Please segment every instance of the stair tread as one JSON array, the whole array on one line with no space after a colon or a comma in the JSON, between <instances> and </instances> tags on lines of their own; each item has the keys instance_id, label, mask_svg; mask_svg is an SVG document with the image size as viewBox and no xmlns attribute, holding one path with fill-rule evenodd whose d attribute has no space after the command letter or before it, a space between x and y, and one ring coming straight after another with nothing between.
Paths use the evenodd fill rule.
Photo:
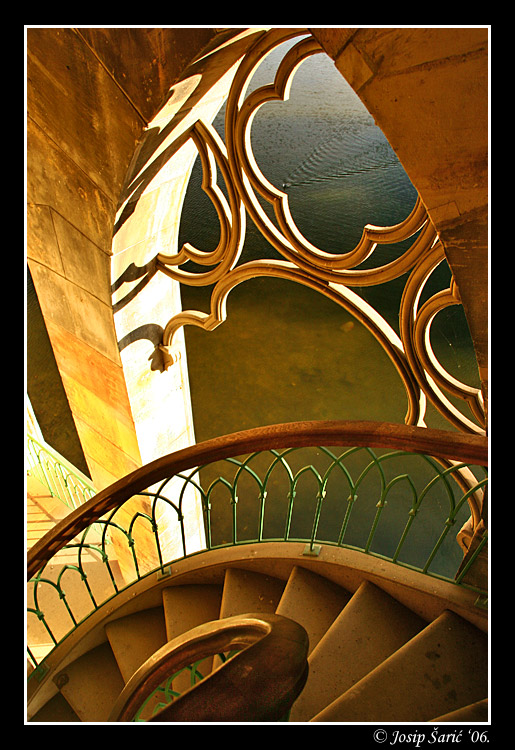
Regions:
<instances>
[{"instance_id":1,"label":"stair tread","mask_svg":"<svg viewBox=\"0 0 515 750\"><path fill-rule=\"evenodd\" d=\"M221 618L247 613L274 613L281 597L285 584L282 580L263 574L237 568L228 568L226 572L220 614Z\"/></svg>"},{"instance_id":2,"label":"stair tread","mask_svg":"<svg viewBox=\"0 0 515 750\"><path fill-rule=\"evenodd\" d=\"M206 622L210 622L219 618L222 595L222 585L212 584L190 584L171 587L164 589L162 595L168 641ZM181 694L191 686L191 673L185 669L180 675L173 680L173 689ZM200 664L201 673L205 675L211 672L214 660L210 658Z\"/></svg>"},{"instance_id":3,"label":"stair tread","mask_svg":"<svg viewBox=\"0 0 515 750\"><path fill-rule=\"evenodd\" d=\"M51 493L46 484L42 483L38 478L31 473L27 473L26 483L27 507L37 507L55 522L69 514L72 509L58 497Z\"/></svg>"},{"instance_id":4,"label":"stair tread","mask_svg":"<svg viewBox=\"0 0 515 750\"><path fill-rule=\"evenodd\" d=\"M333 582L297 565L293 569L276 610L277 614L285 616L298 622L306 629L309 639L309 653L311 653L331 625L351 598L351 594Z\"/></svg>"},{"instance_id":5,"label":"stair tread","mask_svg":"<svg viewBox=\"0 0 515 750\"><path fill-rule=\"evenodd\" d=\"M453 612L446 611L362 679L313 718L315 722L353 721L358 722L375 722L394 721L399 722L430 721L433 717L442 715L483 698L487 692L487 636Z\"/></svg>"},{"instance_id":6,"label":"stair tread","mask_svg":"<svg viewBox=\"0 0 515 750\"><path fill-rule=\"evenodd\" d=\"M162 596L167 636L168 641L203 623L218 619L220 612L222 593L222 586L215 584L190 584L170 587L163 590Z\"/></svg>"},{"instance_id":7,"label":"stair tread","mask_svg":"<svg viewBox=\"0 0 515 750\"><path fill-rule=\"evenodd\" d=\"M73 723L80 722L80 719L61 693L57 693L29 720L30 722L67 723Z\"/></svg>"},{"instance_id":8,"label":"stair tread","mask_svg":"<svg viewBox=\"0 0 515 750\"><path fill-rule=\"evenodd\" d=\"M304 689L290 711L290 721L307 721L356 683L415 635L427 624L424 620L372 583L365 581L358 589L309 656L309 675Z\"/></svg>"},{"instance_id":9,"label":"stair tread","mask_svg":"<svg viewBox=\"0 0 515 750\"><path fill-rule=\"evenodd\" d=\"M222 600L220 610L220 619L242 614L257 613L274 613L280 600L285 585L284 581L268 575L238 568L228 567L225 572ZM218 668L222 663L219 656L215 656L211 668Z\"/></svg>"},{"instance_id":10,"label":"stair tread","mask_svg":"<svg viewBox=\"0 0 515 750\"><path fill-rule=\"evenodd\" d=\"M136 671L151 655L165 644L167 640L165 621L163 610L161 606L128 615L106 624L105 630L119 668L125 683L129 680Z\"/></svg>"},{"instance_id":11,"label":"stair tread","mask_svg":"<svg viewBox=\"0 0 515 750\"><path fill-rule=\"evenodd\" d=\"M124 686L124 682L109 643L104 643L70 663L55 679L61 693L82 722L107 722L111 708Z\"/></svg>"},{"instance_id":12,"label":"stair tread","mask_svg":"<svg viewBox=\"0 0 515 750\"><path fill-rule=\"evenodd\" d=\"M372 583L364 582L353 595L328 579L300 565L294 567L287 582L270 575L235 567L226 568L224 584L204 584L170 585L161 591L163 605L122 617L105 625L107 642L78 658L54 678L63 700L51 701L39 720L50 721L54 711L58 721L65 721L105 722L123 686L144 661L169 640L205 622L248 612L277 613L295 620L305 627L310 639L308 682L290 711L290 722L483 722L488 720L487 635L454 613L447 610L430 624ZM190 686L191 674L185 669L173 682L173 689L182 692ZM204 676L221 662L216 655L199 666ZM145 709L149 716L160 697L156 696Z\"/></svg>"},{"instance_id":13,"label":"stair tread","mask_svg":"<svg viewBox=\"0 0 515 750\"><path fill-rule=\"evenodd\" d=\"M463 723L488 722L488 700L486 697L485 699L478 701L433 719L430 723L440 723L444 722L453 723Z\"/></svg>"}]
</instances>

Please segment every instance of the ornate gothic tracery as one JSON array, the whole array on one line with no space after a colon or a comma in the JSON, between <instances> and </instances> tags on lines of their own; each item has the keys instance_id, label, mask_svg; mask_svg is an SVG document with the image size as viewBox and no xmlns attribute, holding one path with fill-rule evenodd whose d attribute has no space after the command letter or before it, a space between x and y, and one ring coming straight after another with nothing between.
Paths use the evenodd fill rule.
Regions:
<instances>
[{"instance_id":1,"label":"ornate gothic tracery","mask_svg":"<svg viewBox=\"0 0 515 750\"><path fill-rule=\"evenodd\" d=\"M351 252L335 254L314 246L297 227L290 211L288 195L271 184L262 173L253 155L250 135L253 120L260 107L267 102L287 99L295 72L304 60L323 51L317 41L301 29L272 29L258 40L243 59L234 78L227 100L225 119L225 144L211 125L197 121L190 135L198 150L203 168L203 188L212 201L220 221L220 240L215 251L206 252L187 243L174 255L158 254L158 268L175 280L188 285L201 286L214 284L209 313L187 310L173 316L164 329L163 346L170 347L175 332L183 325L195 325L211 331L226 319L226 300L232 289L246 280L260 276L284 278L313 288L336 302L358 319L377 339L393 363L405 386L408 403L405 424L423 425L427 398L452 425L463 431L484 434L484 411L481 392L459 381L448 373L438 360L431 346L431 326L438 313L449 306L461 304L453 278L448 289L442 290L420 304L428 279L445 259L443 246L420 198L409 215L402 223L389 227L365 226L361 239ZM399 309L399 336L378 312L355 292L351 287L375 286L403 276L408 275ZM285 41L298 36L300 40L283 57L273 82L246 95L250 79L265 56ZM238 265L245 237L247 215L282 259L253 260ZM364 269L360 267L366 259L372 259L378 245L410 240L412 245L397 258L386 264ZM449 395L468 405L475 422L461 412L450 399ZM180 267L191 260L208 270L193 273ZM273 207L276 223L265 213L258 195ZM227 188L227 199L217 183L218 169Z\"/></svg>"}]
</instances>

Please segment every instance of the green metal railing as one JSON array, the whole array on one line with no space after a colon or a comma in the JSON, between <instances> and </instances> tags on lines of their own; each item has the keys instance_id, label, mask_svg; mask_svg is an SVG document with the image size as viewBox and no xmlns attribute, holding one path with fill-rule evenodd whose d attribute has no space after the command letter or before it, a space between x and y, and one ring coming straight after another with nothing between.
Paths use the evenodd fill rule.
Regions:
<instances>
[{"instance_id":1,"label":"green metal railing","mask_svg":"<svg viewBox=\"0 0 515 750\"><path fill-rule=\"evenodd\" d=\"M193 687L203 680L207 674L200 671L202 663L208 661L212 657L206 657L205 659L201 659L173 673L143 701L141 705L135 713L132 719L133 722L146 722L164 708L169 705L185 691L174 690L174 683L181 675L186 674L189 676L189 686ZM224 663L227 659L224 654L220 654L221 660Z\"/></svg>"},{"instance_id":2,"label":"green metal railing","mask_svg":"<svg viewBox=\"0 0 515 750\"><path fill-rule=\"evenodd\" d=\"M96 491L91 480L87 477L50 446L37 440L33 436L27 435L27 472L31 474L47 487L51 495L62 501L65 505L71 509L77 508L95 495Z\"/></svg>"},{"instance_id":3,"label":"green metal railing","mask_svg":"<svg viewBox=\"0 0 515 750\"><path fill-rule=\"evenodd\" d=\"M177 698L181 696L187 688L181 686L181 690L174 689L174 683L184 674L188 676L189 687L194 687L200 683L210 672L210 665L205 670L203 665L210 662L212 657L208 657L197 660L193 663L174 672L164 680L161 685L152 692L141 704L130 721L136 723L147 722L168 706ZM227 661L239 652L239 650L231 650L230 652L217 654L220 662L225 664Z\"/></svg>"},{"instance_id":4,"label":"green metal railing","mask_svg":"<svg viewBox=\"0 0 515 750\"><path fill-rule=\"evenodd\" d=\"M346 426L333 445L316 446L317 432L281 431L271 439L264 429L237 434L220 447L220 439L180 451L145 467L96 496L62 522L56 539L49 534L29 552L29 622L36 619L45 639L56 645L82 621L121 590L153 572L165 573L172 562L204 551L191 548L187 513L198 502L204 515L205 550L255 543L305 541L305 554L316 555L323 544L348 548L463 586L465 575L487 542L486 531L465 569L456 575L464 556L455 535L471 517L477 526L481 501L487 482L485 439L470 436L468 455L480 457L457 461L449 458L453 434L401 426L402 438L387 437L389 425L381 425L379 439L349 427L349 423L334 423ZM444 450L435 443L433 457L421 452L417 440L435 434L449 441ZM132 576L121 581L116 558L124 547L132 561ZM62 611L57 627L49 612L54 613L58 602ZM171 555L165 541L172 535L178 542ZM359 434L361 445L346 445ZM246 445L257 446L258 450L239 452ZM324 427L319 437L335 437ZM29 657L35 666L39 662L29 649ZM397 445L410 445L412 450L399 450ZM56 556L70 556L62 565ZM393 450L381 446L392 443Z\"/></svg>"},{"instance_id":5,"label":"green metal railing","mask_svg":"<svg viewBox=\"0 0 515 750\"><path fill-rule=\"evenodd\" d=\"M440 550L444 551L450 529L461 519L464 523L469 513L468 500L487 484L487 475L476 477L469 489L464 489L463 470L471 470L470 464L456 463L446 468L428 456L416 456L422 465L413 467L412 473L397 473L400 463L413 460L413 454L403 451L386 452L380 455L368 448L351 448L339 454L325 447L318 447L312 457L320 463L325 459L326 465L323 470L311 463L303 464L308 459L305 448L270 452L271 459L260 475L253 465L265 454L256 454L240 459L226 459L234 469L232 476L218 466L219 476L210 480L208 489L202 490L202 482L194 479L202 476L202 468L182 477L186 485L193 482L202 497L206 520L207 546L211 548L227 544L234 545L256 541L307 541L306 553L316 554L318 544L330 544L354 548L430 574ZM424 529L425 545L418 538L416 549L407 554L404 562L402 554L409 546L409 535L425 502L430 506L434 521L440 515L441 529L433 543L426 525ZM278 532L277 509L282 504L277 496L282 490L284 526L282 533L266 532L265 523L270 492L275 491L275 523L270 524ZM242 486L245 478L250 478L255 486L255 534L246 533L251 523L251 510L242 507L238 499L243 495ZM217 513L217 529L213 531L214 497L219 488L224 488L231 513ZM388 548L395 539L395 548L389 555L385 547L384 534L380 534L382 521L386 523L388 531ZM448 553L444 565L448 570L447 579L452 580L454 562L459 562L457 556L450 562ZM283 483L273 481L273 472L280 469L284 472ZM396 503L395 515L387 518L386 505ZM332 508L323 514L329 503L328 493L333 489ZM302 505L302 509L296 518L295 511ZM391 521L399 528L397 535ZM409 564L414 552L415 561ZM375 471L374 481L369 481Z\"/></svg>"}]
</instances>

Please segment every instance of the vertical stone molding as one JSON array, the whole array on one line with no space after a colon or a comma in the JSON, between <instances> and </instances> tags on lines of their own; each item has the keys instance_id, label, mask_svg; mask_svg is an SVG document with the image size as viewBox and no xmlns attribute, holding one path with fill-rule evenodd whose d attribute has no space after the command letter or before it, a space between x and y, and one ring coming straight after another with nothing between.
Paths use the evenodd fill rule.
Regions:
<instances>
[{"instance_id":1,"label":"vertical stone molding","mask_svg":"<svg viewBox=\"0 0 515 750\"><path fill-rule=\"evenodd\" d=\"M195 442L184 335L182 329L169 350L161 346L164 328L169 318L182 311L179 282L157 272L156 258L158 253L177 254L181 210L193 164L198 153L190 132L198 120L211 123L223 104L242 55L261 30L245 31L231 35L229 42L225 37L219 46L214 45L187 68L178 82L170 89L165 104L147 126L136 151L127 177L118 210L112 248L111 273L115 324L123 370L143 464ZM187 551L195 552L204 545L202 511L199 498L185 498L184 510L186 527L191 530ZM163 506L160 512L169 517L167 523L170 529L176 528L175 512ZM172 531L169 544L178 543Z\"/></svg>"}]
</instances>

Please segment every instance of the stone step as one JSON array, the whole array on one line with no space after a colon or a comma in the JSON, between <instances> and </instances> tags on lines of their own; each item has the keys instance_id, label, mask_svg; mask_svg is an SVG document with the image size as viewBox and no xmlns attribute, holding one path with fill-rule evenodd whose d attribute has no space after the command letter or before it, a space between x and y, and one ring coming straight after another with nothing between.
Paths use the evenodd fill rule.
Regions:
<instances>
[{"instance_id":1,"label":"stone step","mask_svg":"<svg viewBox=\"0 0 515 750\"><path fill-rule=\"evenodd\" d=\"M73 710L70 705L66 700L62 693L58 692L38 711L31 721L39 723L78 723L81 721L79 716Z\"/></svg>"},{"instance_id":2,"label":"stone step","mask_svg":"<svg viewBox=\"0 0 515 750\"><path fill-rule=\"evenodd\" d=\"M107 641L77 659L56 676L55 681L62 694L81 722L106 722L114 703L124 686L124 681L110 645Z\"/></svg>"},{"instance_id":3,"label":"stone step","mask_svg":"<svg viewBox=\"0 0 515 750\"><path fill-rule=\"evenodd\" d=\"M371 672L315 716L313 722L426 722L484 698L487 694L487 637L453 612L446 611Z\"/></svg>"},{"instance_id":4,"label":"stone step","mask_svg":"<svg viewBox=\"0 0 515 750\"><path fill-rule=\"evenodd\" d=\"M280 601L276 610L277 614L293 619L304 627L308 634L309 640L309 653L311 653L350 599L351 594L329 580L301 567L296 566L292 570Z\"/></svg>"},{"instance_id":5,"label":"stone step","mask_svg":"<svg viewBox=\"0 0 515 750\"><path fill-rule=\"evenodd\" d=\"M484 699L450 712L435 719L433 719L431 723L471 723L488 722L488 699Z\"/></svg>"},{"instance_id":6,"label":"stone step","mask_svg":"<svg viewBox=\"0 0 515 750\"><path fill-rule=\"evenodd\" d=\"M222 595L222 586L214 584L193 584L166 588L162 595L168 641L206 622L219 619ZM189 670L185 670L172 683L172 690L182 693L191 686L191 674ZM204 676L211 672L213 665L213 659L211 658L202 662L199 668Z\"/></svg>"},{"instance_id":7,"label":"stone step","mask_svg":"<svg viewBox=\"0 0 515 750\"><path fill-rule=\"evenodd\" d=\"M247 613L274 613L277 607L284 589L285 583L277 578L250 571L233 568L227 568L225 576L220 615L221 618Z\"/></svg>"},{"instance_id":8,"label":"stone step","mask_svg":"<svg viewBox=\"0 0 515 750\"><path fill-rule=\"evenodd\" d=\"M167 640L171 640L176 637L199 625L219 618L222 595L222 586L214 584L191 584L165 588L162 595L165 620L166 624Z\"/></svg>"},{"instance_id":9,"label":"stone step","mask_svg":"<svg viewBox=\"0 0 515 750\"><path fill-rule=\"evenodd\" d=\"M162 589L162 606L124 616L105 625L106 642L78 658L53 678L60 691L61 698L52 698L33 720L49 721L53 711L57 721L105 722L122 688L142 664L168 641L205 622L244 613L277 613L295 620L304 626L311 640L308 682L289 713L291 722L435 722L484 721L487 714L487 636L453 612L445 611L430 625L371 582L364 582L353 595L331 581L300 566L295 566L286 582L275 577L237 568L227 568L223 585L191 584ZM149 719L158 707L171 698L159 690L143 707L141 719ZM182 693L192 685L190 670L185 670L172 681L171 690ZM222 664L221 659L217 656L198 665L204 677Z\"/></svg>"},{"instance_id":10,"label":"stone step","mask_svg":"<svg viewBox=\"0 0 515 750\"><path fill-rule=\"evenodd\" d=\"M108 623L104 628L115 657L117 665L126 684L136 671L151 655L165 644L167 639L165 619L162 607L157 607L128 615Z\"/></svg>"},{"instance_id":11,"label":"stone step","mask_svg":"<svg viewBox=\"0 0 515 750\"><path fill-rule=\"evenodd\" d=\"M426 626L425 621L373 584L366 581L359 588L322 638L309 657L309 675L305 688L290 711L290 721L308 721L362 678Z\"/></svg>"}]
</instances>

